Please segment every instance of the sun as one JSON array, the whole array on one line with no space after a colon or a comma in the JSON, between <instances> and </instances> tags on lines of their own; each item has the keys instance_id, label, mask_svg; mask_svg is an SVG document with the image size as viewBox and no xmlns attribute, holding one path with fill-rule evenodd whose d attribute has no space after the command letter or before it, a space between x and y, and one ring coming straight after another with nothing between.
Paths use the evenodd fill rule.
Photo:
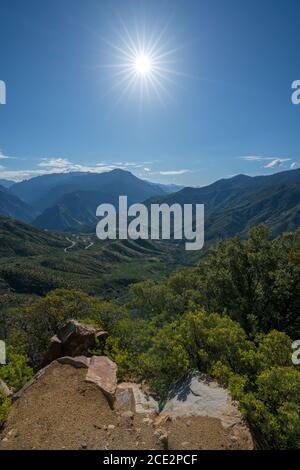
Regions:
<instances>
[{"instance_id":1,"label":"sun","mask_svg":"<svg viewBox=\"0 0 300 470\"><path fill-rule=\"evenodd\" d=\"M103 64L102 68L111 69L112 73L106 77L112 81L112 85L107 94L117 89L121 91L117 102L138 90L141 102L147 97L151 102L154 95L165 105L163 97L167 96L172 99L169 92L170 86L176 84L174 77L185 76L174 68L177 61L176 53L182 48L176 47L171 47L170 40L166 40L165 36L167 28L166 26L161 30L153 30L151 34L147 34L145 25L141 23L134 31L130 31L121 19L121 27L118 28L118 40L111 41L105 40L112 50L108 53L113 60L111 64Z\"/></svg>"},{"instance_id":2,"label":"sun","mask_svg":"<svg viewBox=\"0 0 300 470\"><path fill-rule=\"evenodd\" d=\"M134 67L137 74L137 75L146 76L150 74L151 74L152 69L153 61L151 57L143 53L136 56L134 62Z\"/></svg>"}]
</instances>

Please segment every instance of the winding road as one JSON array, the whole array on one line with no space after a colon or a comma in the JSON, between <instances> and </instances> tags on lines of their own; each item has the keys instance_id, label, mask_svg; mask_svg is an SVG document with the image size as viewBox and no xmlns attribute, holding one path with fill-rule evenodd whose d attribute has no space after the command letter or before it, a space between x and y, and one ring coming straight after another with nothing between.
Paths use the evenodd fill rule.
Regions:
<instances>
[{"instance_id":1,"label":"winding road","mask_svg":"<svg viewBox=\"0 0 300 470\"><path fill-rule=\"evenodd\" d=\"M90 247L94 245L94 242L90 242L85 248L85 250L89 249Z\"/></svg>"},{"instance_id":2,"label":"winding road","mask_svg":"<svg viewBox=\"0 0 300 470\"><path fill-rule=\"evenodd\" d=\"M71 244L71 245L65 248L64 247L64 252L66 253L75 246L77 242L72 240L67 237L66 236L66 240L70 242Z\"/></svg>"},{"instance_id":3,"label":"winding road","mask_svg":"<svg viewBox=\"0 0 300 470\"><path fill-rule=\"evenodd\" d=\"M78 242L78 241L71 240L70 238L66 237L66 240L70 242L72 244L65 248L64 247L64 251L66 254L70 250L74 248ZM94 242L89 242L89 243L84 249L86 250L93 246L94 244ZM85 242L87 242L87 240L82 240Z\"/></svg>"}]
</instances>

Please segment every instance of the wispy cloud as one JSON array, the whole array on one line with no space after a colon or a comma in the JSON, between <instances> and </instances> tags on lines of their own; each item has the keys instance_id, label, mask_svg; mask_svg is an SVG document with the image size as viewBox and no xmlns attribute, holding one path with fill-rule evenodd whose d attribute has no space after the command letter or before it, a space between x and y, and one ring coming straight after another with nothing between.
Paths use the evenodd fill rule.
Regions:
<instances>
[{"instance_id":1,"label":"wispy cloud","mask_svg":"<svg viewBox=\"0 0 300 470\"><path fill-rule=\"evenodd\" d=\"M272 160L263 167L269 169L276 168L282 166L285 162L291 160L289 159L281 159L277 158Z\"/></svg>"},{"instance_id":2,"label":"wispy cloud","mask_svg":"<svg viewBox=\"0 0 300 470\"><path fill-rule=\"evenodd\" d=\"M272 157L255 156L241 156L243 157L238 157L241 159L247 161L260 161L272 159Z\"/></svg>"},{"instance_id":3,"label":"wispy cloud","mask_svg":"<svg viewBox=\"0 0 300 470\"><path fill-rule=\"evenodd\" d=\"M2 150L0 148L0 160L9 159L13 157L10 157L4 154Z\"/></svg>"},{"instance_id":4,"label":"wispy cloud","mask_svg":"<svg viewBox=\"0 0 300 470\"><path fill-rule=\"evenodd\" d=\"M39 167L54 168L52 167L61 168L67 168L73 165L68 159L60 158L52 158L48 159L44 158L38 165Z\"/></svg>"},{"instance_id":5,"label":"wispy cloud","mask_svg":"<svg viewBox=\"0 0 300 470\"><path fill-rule=\"evenodd\" d=\"M127 170L135 174L140 178L144 178L156 176L163 176L176 177L190 172L192 170L186 169L173 169L157 171L153 171L152 166L158 161L120 161L116 162L102 161L95 163L91 165L87 164L75 163L66 157L45 157L35 160L35 167L28 169L10 169L0 165L0 178L9 179L17 182L25 179L29 179L37 176L73 172L82 172L101 173L111 171L115 169L120 169ZM4 160L11 157L5 156L0 150L0 157Z\"/></svg>"},{"instance_id":6,"label":"wispy cloud","mask_svg":"<svg viewBox=\"0 0 300 470\"><path fill-rule=\"evenodd\" d=\"M0 178L9 179L16 181L21 181L25 179L29 179L33 177L48 174L52 174L72 172L84 172L101 173L111 171L115 169L121 169L133 171L142 169L151 172L150 168L144 169L145 163L149 164L152 162L120 162L116 163L102 162L97 163L94 165L84 165L72 162L68 159L59 157L57 158L44 158L37 164L35 169L28 169L12 170L0 166Z\"/></svg>"},{"instance_id":7,"label":"wispy cloud","mask_svg":"<svg viewBox=\"0 0 300 470\"><path fill-rule=\"evenodd\" d=\"M253 155L249 156L244 156L238 157L241 159L247 161L261 162L262 161L272 161L277 160L282 162L292 160L289 158L279 158L272 156L264 156L256 155Z\"/></svg>"},{"instance_id":8,"label":"wispy cloud","mask_svg":"<svg viewBox=\"0 0 300 470\"><path fill-rule=\"evenodd\" d=\"M271 169L279 167L285 164L285 162L289 161L292 159L290 158L279 158L272 156L250 155L251 156L246 156L238 157L241 159L245 161L254 162L269 162L264 165L264 168Z\"/></svg>"},{"instance_id":9,"label":"wispy cloud","mask_svg":"<svg viewBox=\"0 0 300 470\"><path fill-rule=\"evenodd\" d=\"M170 176L181 175L190 172L190 170L186 169L183 169L179 170L175 170L159 171L159 174L163 176Z\"/></svg>"},{"instance_id":10,"label":"wispy cloud","mask_svg":"<svg viewBox=\"0 0 300 470\"><path fill-rule=\"evenodd\" d=\"M63 158L52 158L48 159L43 159L37 166L45 169L43 173L53 173L76 172L90 172L101 173L106 171L110 171L113 169L117 168L117 166L111 164L98 163L95 165L86 165L78 164L74 163L67 159Z\"/></svg>"}]
</instances>

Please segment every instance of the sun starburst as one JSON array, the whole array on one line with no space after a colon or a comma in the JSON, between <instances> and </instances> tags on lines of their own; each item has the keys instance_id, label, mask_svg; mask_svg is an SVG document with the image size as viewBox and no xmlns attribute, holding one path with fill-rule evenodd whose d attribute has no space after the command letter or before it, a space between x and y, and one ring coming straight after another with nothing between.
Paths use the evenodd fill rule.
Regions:
<instances>
[{"instance_id":1,"label":"sun starburst","mask_svg":"<svg viewBox=\"0 0 300 470\"><path fill-rule=\"evenodd\" d=\"M112 42L106 41L110 48L109 53L114 62L102 66L111 71L110 77L114 83L108 92L118 89L120 91L119 100L139 89L141 101L143 101L146 97L151 98L153 94L163 102L166 95L170 97L169 89L171 84L175 84L175 76L183 75L175 69L176 61L176 53L179 49L170 46L165 39L167 27L163 28L160 32L155 35L147 36L144 26L142 29L142 34L136 30L133 35L121 20L121 27L118 31L119 38L118 42Z\"/></svg>"}]
</instances>

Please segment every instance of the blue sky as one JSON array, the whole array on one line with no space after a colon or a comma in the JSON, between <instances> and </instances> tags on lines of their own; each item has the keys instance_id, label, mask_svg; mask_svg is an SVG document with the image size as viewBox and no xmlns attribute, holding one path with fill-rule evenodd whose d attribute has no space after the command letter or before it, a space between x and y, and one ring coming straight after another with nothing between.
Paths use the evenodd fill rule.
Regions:
<instances>
[{"instance_id":1,"label":"blue sky","mask_svg":"<svg viewBox=\"0 0 300 470\"><path fill-rule=\"evenodd\" d=\"M157 182L190 185L203 185L238 173L267 174L295 167L300 163L299 143L300 107L291 103L291 83L300 77L299 45L300 41L300 4L298 0L252 0L64 0L0 0L0 79L6 82L8 104L0 106L0 177L19 179L49 172L76 170L102 171L117 167L128 169L141 177ZM147 49L150 42L158 38L163 31L162 37L157 41L157 48L164 51L166 64L156 90L150 86L149 93L141 95L139 83L127 90L128 78L119 86L117 72L123 72L125 42L129 43L129 35L136 48L144 36Z\"/></svg>"}]
</instances>

